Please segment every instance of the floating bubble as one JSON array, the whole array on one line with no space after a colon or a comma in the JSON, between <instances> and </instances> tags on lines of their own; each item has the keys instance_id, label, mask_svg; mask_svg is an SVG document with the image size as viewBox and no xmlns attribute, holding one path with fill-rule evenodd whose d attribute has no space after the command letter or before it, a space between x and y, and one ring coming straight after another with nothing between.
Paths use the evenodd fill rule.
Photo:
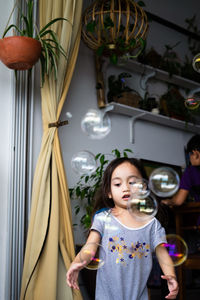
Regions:
<instances>
[{"instance_id":1,"label":"floating bubble","mask_svg":"<svg viewBox=\"0 0 200 300\"><path fill-rule=\"evenodd\" d=\"M129 199L127 204L127 208L130 214L139 221L143 222L144 221L152 219L156 214L158 209L157 201L156 201L155 197L151 194L146 194L145 196L142 194L138 194L134 193L130 199Z\"/></svg>"},{"instance_id":2,"label":"floating bubble","mask_svg":"<svg viewBox=\"0 0 200 300\"><path fill-rule=\"evenodd\" d=\"M164 264L172 266L178 266L185 262L186 258L187 260L188 252L188 247L186 243L183 238L178 235L174 234L168 234L163 238L167 240L161 244L162 248L166 250L169 256L170 257L163 256L163 251L159 252L157 250L157 256L160 261Z\"/></svg>"},{"instance_id":3,"label":"floating bubble","mask_svg":"<svg viewBox=\"0 0 200 300\"><path fill-rule=\"evenodd\" d=\"M85 174L89 174L88 175L92 173L96 170L97 166L97 164L95 158L95 157L91 152L87 151L81 151L73 155L71 162L72 169L77 173L81 175Z\"/></svg>"},{"instance_id":4,"label":"floating bubble","mask_svg":"<svg viewBox=\"0 0 200 300\"><path fill-rule=\"evenodd\" d=\"M148 181L146 179L142 178L135 178L137 177L133 178L133 182L134 181L130 187L131 193L134 194L139 194L144 197L149 195L150 193L150 191L148 187Z\"/></svg>"},{"instance_id":5,"label":"floating bubble","mask_svg":"<svg viewBox=\"0 0 200 300\"><path fill-rule=\"evenodd\" d=\"M198 53L193 59L192 65L194 70L198 72L200 72L200 53Z\"/></svg>"},{"instance_id":6,"label":"floating bubble","mask_svg":"<svg viewBox=\"0 0 200 300\"><path fill-rule=\"evenodd\" d=\"M194 110L198 108L200 104L200 98L196 97L189 97L191 98L187 98L184 103L186 107L187 108L191 110Z\"/></svg>"},{"instance_id":7,"label":"floating bubble","mask_svg":"<svg viewBox=\"0 0 200 300\"><path fill-rule=\"evenodd\" d=\"M95 243L88 243L84 245L80 252L80 258L81 262L86 262L86 264L85 268L92 270L96 270L100 268L104 265L106 257L106 253L102 245Z\"/></svg>"},{"instance_id":8,"label":"floating bubble","mask_svg":"<svg viewBox=\"0 0 200 300\"><path fill-rule=\"evenodd\" d=\"M176 193L179 187L180 180L179 176L176 171L171 168L167 167L159 167L161 168L157 168L150 174L149 181L149 187L153 192L155 194L160 197L170 197Z\"/></svg>"},{"instance_id":9,"label":"floating bubble","mask_svg":"<svg viewBox=\"0 0 200 300\"><path fill-rule=\"evenodd\" d=\"M89 138L94 139L101 139L105 137L110 133L111 129L111 123L110 119L106 113L105 115L101 112L96 110L90 109L83 118L81 122L81 127L84 133L86 133Z\"/></svg>"},{"instance_id":10,"label":"floating bubble","mask_svg":"<svg viewBox=\"0 0 200 300\"><path fill-rule=\"evenodd\" d=\"M71 112L66 112L66 116L69 118L72 118L72 116Z\"/></svg>"}]
</instances>

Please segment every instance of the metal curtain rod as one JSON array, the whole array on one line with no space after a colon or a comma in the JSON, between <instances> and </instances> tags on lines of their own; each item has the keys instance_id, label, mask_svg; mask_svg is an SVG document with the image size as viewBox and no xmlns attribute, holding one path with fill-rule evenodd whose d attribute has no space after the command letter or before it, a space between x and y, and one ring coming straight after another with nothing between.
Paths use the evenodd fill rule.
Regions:
<instances>
[{"instance_id":1,"label":"metal curtain rod","mask_svg":"<svg viewBox=\"0 0 200 300\"><path fill-rule=\"evenodd\" d=\"M160 17L149 12L145 11L145 12L149 18L156 22L168 27L177 31L178 32L188 36L196 40L200 41L200 37L199 35L184 28L178 25L171 22Z\"/></svg>"}]
</instances>

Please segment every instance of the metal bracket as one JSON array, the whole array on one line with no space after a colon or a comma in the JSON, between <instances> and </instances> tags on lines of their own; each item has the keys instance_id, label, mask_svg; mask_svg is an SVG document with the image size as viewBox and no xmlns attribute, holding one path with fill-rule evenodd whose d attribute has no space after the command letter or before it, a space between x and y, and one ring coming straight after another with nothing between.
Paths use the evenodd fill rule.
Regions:
<instances>
[{"instance_id":1,"label":"metal bracket","mask_svg":"<svg viewBox=\"0 0 200 300\"><path fill-rule=\"evenodd\" d=\"M129 121L130 131L130 141L133 145L135 141L134 139L135 133L134 135L135 130L134 132L135 124L136 120L141 118L142 116L146 115L146 112L142 113L136 116L131 117Z\"/></svg>"},{"instance_id":2,"label":"metal bracket","mask_svg":"<svg viewBox=\"0 0 200 300\"><path fill-rule=\"evenodd\" d=\"M200 87L198 87L192 90L190 90L188 98L189 97L193 97L196 93L200 92Z\"/></svg>"},{"instance_id":3,"label":"metal bracket","mask_svg":"<svg viewBox=\"0 0 200 300\"><path fill-rule=\"evenodd\" d=\"M151 78L156 76L156 71L152 71L151 73L144 75L142 79L141 80L141 85L142 89L146 90L147 88L147 81Z\"/></svg>"},{"instance_id":4,"label":"metal bracket","mask_svg":"<svg viewBox=\"0 0 200 300\"><path fill-rule=\"evenodd\" d=\"M102 115L102 119L103 119L106 113L110 111L114 110L114 105L109 105L104 108L101 108Z\"/></svg>"}]
</instances>

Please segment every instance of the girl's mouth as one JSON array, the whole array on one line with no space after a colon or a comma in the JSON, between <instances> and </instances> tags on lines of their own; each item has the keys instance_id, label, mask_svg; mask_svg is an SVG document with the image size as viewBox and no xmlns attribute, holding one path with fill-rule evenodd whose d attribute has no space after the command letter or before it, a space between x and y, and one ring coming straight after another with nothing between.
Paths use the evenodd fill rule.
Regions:
<instances>
[{"instance_id":1,"label":"girl's mouth","mask_svg":"<svg viewBox=\"0 0 200 300\"><path fill-rule=\"evenodd\" d=\"M122 199L125 200L129 200L130 198L130 194L126 194L124 195L123 195Z\"/></svg>"}]
</instances>

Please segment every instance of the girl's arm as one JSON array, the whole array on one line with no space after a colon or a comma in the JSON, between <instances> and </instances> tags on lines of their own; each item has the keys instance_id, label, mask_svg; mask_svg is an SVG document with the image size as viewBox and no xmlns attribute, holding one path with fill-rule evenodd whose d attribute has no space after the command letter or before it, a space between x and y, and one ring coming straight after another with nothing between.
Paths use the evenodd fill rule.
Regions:
<instances>
[{"instance_id":1,"label":"girl's arm","mask_svg":"<svg viewBox=\"0 0 200 300\"><path fill-rule=\"evenodd\" d=\"M81 261L80 256L80 251L75 258L71 264L69 269L66 275L66 281L70 288L79 289L78 282L78 277L80 270L84 268L89 262L90 261ZM87 240L86 243L86 244L91 243L91 248L90 250L96 254L97 246L96 244L99 244L101 238L99 232L92 230L91 230Z\"/></svg>"},{"instance_id":2,"label":"girl's arm","mask_svg":"<svg viewBox=\"0 0 200 300\"><path fill-rule=\"evenodd\" d=\"M163 277L161 278L167 280L168 287L169 291L169 294L164 298L169 299L176 299L178 292L179 289L175 271L173 264L173 262L167 251L163 246L159 245L156 248L156 255L158 259L159 263L160 266L164 274L164 275L160 276Z\"/></svg>"},{"instance_id":3,"label":"girl's arm","mask_svg":"<svg viewBox=\"0 0 200 300\"><path fill-rule=\"evenodd\" d=\"M189 193L189 191L184 189L179 189L177 193L170 199L165 199L161 201L163 203L170 206L179 206L183 204L187 198L187 197Z\"/></svg>"}]
</instances>

